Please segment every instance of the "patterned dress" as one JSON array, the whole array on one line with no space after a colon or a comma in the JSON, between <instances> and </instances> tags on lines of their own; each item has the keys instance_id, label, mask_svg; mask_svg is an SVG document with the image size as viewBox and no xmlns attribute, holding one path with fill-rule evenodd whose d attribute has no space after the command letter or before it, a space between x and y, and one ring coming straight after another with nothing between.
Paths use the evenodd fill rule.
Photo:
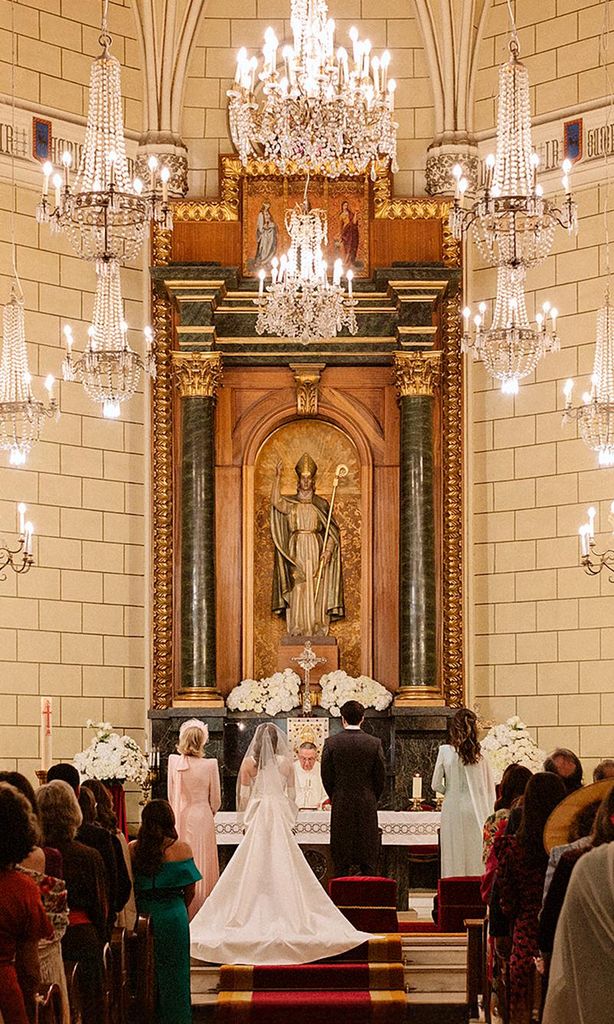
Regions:
<instances>
[{"instance_id":1,"label":"patterned dress","mask_svg":"<svg viewBox=\"0 0 614 1024\"><path fill-rule=\"evenodd\" d=\"M70 1020L67 986L62 958L61 941L68 925L69 914L67 902L67 892L64 880L46 874L32 869L18 867L17 870L32 879L38 887L45 912L53 927L53 938L39 940L39 960L41 981L46 984L57 984L60 990L62 1005L62 1024L69 1024Z\"/></svg>"},{"instance_id":2,"label":"patterned dress","mask_svg":"<svg viewBox=\"0 0 614 1024\"><path fill-rule=\"evenodd\" d=\"M527 852L519 842L516 835L505 835L500 841L497 879L501 907L510 920L512 931L512 950L510 960L511 1013L510 1024L526 1024L530 1021L529 984L533 968L533 958L539 955L538 938L538 918L542 900L547 861L546 854Z\"/></svg>"}]
</instances>

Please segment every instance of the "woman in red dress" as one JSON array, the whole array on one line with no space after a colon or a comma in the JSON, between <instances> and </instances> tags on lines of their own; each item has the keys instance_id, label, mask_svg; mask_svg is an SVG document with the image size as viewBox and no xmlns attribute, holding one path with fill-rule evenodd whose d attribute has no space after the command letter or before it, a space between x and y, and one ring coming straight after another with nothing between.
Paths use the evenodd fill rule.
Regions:
<instances>
[{"instance_id":1,"label":"woman in red dress","mask_svg":"<svg viewBox=\"0 0 614 1024\"><path fill-rule=\"evenodd\" d=\"M35 1017L35 997L39 982L38 941L53 938L53 928L43 909L39 889L35 882L17 869L17 864L24 860L36 844L38 839L36 822L26 799L14 787L0 782L0 1013L5 1024L32 1024Z\"/></svg>"},{"instance_id":2,"label":"woman in red dress","mask_svg":"<svg viewBox=\"0 0 614 1024\"><path fill-rule=\"evenodd\" d=\"M529 1024L531 1012L529 1001L530 980L534 958L539 955L538 940L538 917L541 906L548 858L543 841L544 826L550 814L566 795L565 787L560 777L548 772L533 775L526 787L519 828L516 833L503 835L498 850L497 886L501 908L509 919L511 936L510 969L510 1024ZM501 950L502 940L498 939L497 946Z\"/></svg>"}]
</instances>

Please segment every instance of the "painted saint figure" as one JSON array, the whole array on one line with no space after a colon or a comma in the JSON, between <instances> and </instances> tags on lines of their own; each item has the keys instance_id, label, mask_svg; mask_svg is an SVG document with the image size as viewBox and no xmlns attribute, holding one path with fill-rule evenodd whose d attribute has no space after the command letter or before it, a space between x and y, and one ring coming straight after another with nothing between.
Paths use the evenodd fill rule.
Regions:
<instances>
[{"instance_id":1,"label":"painted saint figure","mask_svg":"<svg viewBox=\"0 0 614 1024\"><path fill-rule=\"evenodd\" d=\"M254 266L258 268L269 264L277 252L278 240L278 227L272 216L270 203L265 201L261 205L256 224L256 251L254 257Z\"/></svg>"},{"instance_id":2,"label":"painted saint figure","mask_svg":"<svg viewBox=\"0 0 614 1024\"><path fill-rule=\"evenodd\" d=\"M341 253L344 266L350 268L356 264L359 244L359 236L358 217L357 213L353 212L347 200L344 200L341 207L340 218L340 237Z\"/></svg>"},{"instance_id":3,"label":"painted saint figure","mask_svg":"<svg viewBox=\"0 0 614 1024\"><path fill-rule=\"evenodd\" d=\"M344 606L340 535L338 524L331 518L326 545L324 541L329 513L329 502L315 494L316 464L309 454L303 454L295 468L298 479L296 495L281 495L282 461L277 462L271 497L271 533L275 548L272 609L275 614L286 616L287 632L291 635L305 637L323 636L328 634L330 622L345 617ZM320 567L322 568L320 581L318 586Z\"/></svg>"}]
</instances>

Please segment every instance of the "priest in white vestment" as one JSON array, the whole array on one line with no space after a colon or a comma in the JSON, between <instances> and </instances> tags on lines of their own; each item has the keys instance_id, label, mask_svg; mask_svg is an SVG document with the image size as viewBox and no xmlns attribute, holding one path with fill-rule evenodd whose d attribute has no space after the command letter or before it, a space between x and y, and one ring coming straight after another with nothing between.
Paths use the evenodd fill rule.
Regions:
<instances>
[{"instance_id":1,"label":"priest in white vestment","mask_svg":"<svg viewBox=\"0 0 614 1024\"><path fill-rule=\"evenodd\" d=\"M323 786L321 776L316 745L310 742L305 742L300 745L297 753L298 759L294 765L295 780L296 804L299 810L303 809L320 810L325 802L328 804L328 796Z\"/></svg>"}]
</instances>

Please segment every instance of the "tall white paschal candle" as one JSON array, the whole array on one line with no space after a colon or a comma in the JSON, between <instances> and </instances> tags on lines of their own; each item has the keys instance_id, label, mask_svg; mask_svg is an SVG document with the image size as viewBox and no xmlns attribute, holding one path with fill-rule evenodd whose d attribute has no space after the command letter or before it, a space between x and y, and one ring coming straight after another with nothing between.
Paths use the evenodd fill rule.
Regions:
<instances>
[{"instance_id":1,"label":"tall white paschal candle","mask_svg":"<svg viewBox=\"0 0 614 1024\"><path fill-rule=\"evenodd\" d=\"M52 761L52 699L47 697L41 697L41 704L40 745L41 770L46 771L50 768Z\"/></svg>"},{"instance_id":2,"label":"tall white paschal candle","mask_svg":"<svg viewBox=\"0 0 614 1024\"><path fill-rule=\"evenodd\" d=\"M422 777L417 773L413 775L412 782L412 798L418 800L422 799Z\"/></svg>"}]
</instances>

